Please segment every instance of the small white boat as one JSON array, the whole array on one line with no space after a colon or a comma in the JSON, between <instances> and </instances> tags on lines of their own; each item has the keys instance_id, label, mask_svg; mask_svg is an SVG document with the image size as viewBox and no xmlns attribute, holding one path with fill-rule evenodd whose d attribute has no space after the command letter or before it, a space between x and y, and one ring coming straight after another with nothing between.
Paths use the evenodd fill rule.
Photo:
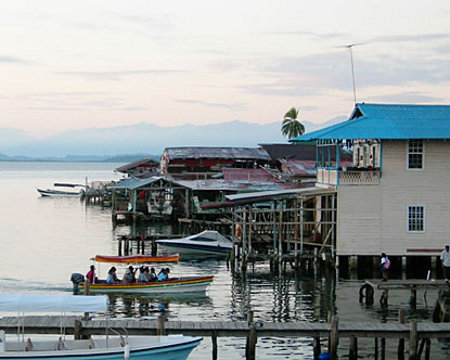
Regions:
<instances>
[{"instance_id":1,"label":"small white boat","mask_svg":"<svg viewBox=\"0 0 450 360\"><path fill-rule=\"evenodd\" d=\"M186 237L170 239L161 239L156 241L158 248L164 251L174 251L182 255L184 254L199 255L216 255L225 256L231 252L233 246L231 240L230 240L216 231L207 230L197 234Z\"/></svg>"},{"instance_id":2,"label":"small white boat","mask_svg":"<svg viewBox=\"0 0 450 360\"><path fill-rule=\"evenodd\" d=\"M81 198L85 196L86 188L86 186L81 184L59 183L55 183L54 185L55 189L40 189L38 187L37 191L44 197L79 197ZM62 190L56 189L58 187L63 187L77 189L76 191L72 191Z\"/></svg>"},{"instance_id":3,"label":"small white boat","mask_svg":"<svg viewBox=\"0 0 450 360\"><path fill-rule=\"evenodd\" d=\"M97 336L87 340L67 340L63 334L55 340L28 337L26 341L24 333L6 337L4 331L0 331L0 359L68 359L79 360L84 359L121 360L126 359L135 360L142 359L163 360L167 359L178 360L185 360L193 349L199 344L202 338L179 335L157 336L110 336L105 328L106 335L101 337ZM108 300L107 296L37 295L0 295L0 311L35 312L58 312L62 314L66 312L107 312ZM22 324L18 317L18 325ZM108 329L110 334L114 329Z\"/></svg>"}]
</instances>

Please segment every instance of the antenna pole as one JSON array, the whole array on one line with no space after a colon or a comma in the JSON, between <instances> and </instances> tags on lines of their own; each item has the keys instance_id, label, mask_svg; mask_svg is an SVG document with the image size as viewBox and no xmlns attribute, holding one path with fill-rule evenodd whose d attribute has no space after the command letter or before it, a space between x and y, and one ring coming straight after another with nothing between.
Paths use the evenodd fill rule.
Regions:
<instances>
[{"instance_id":1,"label":"antenna pole","mask_svg":"<svg viewBox=\"0 0 450 360\"><path fill-rule=\"evenodd\" d=\"M348 47L350 55L351 65L352 77L353 91L353 95L354 103L356 106L356 89L355 78L354 65L352 49L353 45L349 45Z\"/></svg>"}]
</instances>

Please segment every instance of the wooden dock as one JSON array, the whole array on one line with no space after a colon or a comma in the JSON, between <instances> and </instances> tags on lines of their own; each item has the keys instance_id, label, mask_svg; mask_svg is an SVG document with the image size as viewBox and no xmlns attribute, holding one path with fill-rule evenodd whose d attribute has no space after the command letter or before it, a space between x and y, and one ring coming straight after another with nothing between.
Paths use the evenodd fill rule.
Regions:
<instances>
[{"instance_id":1,"label":"wooden dock","mask_svg":"<svg viewBox=\"0 0 450 360\"><path fill-rule=\"evenodd\" d=\"M22 323L26 334L60 334L63 328L66 335L73 335L77 338L104 334L106 325L122 334L126 331L128 335L145 335L180 334L196 336L211 337L213 346L213 359L217 359L217 337L247 337L246 359L255 359L256 346L258 337L281 337L288 336L312 338L314 356L316 360L321 352L321 338L328 338L328 351L335 360L337 353L337 346L339 338L350 338L349 359L357 359L358 348L357 343L357 338L375 338L376 354L380 353L380 358L384 358L385 339L399 339L399 354L401 343L404 348L404 339L409 339L409 359L419 359L424 349L425 359L429 359L431 338L450 338L450 323L437 323L425 322L417 323L413 320L409 323L341 322L335 317L330 323L320 322L290 322L285 323L242 321L167 321L161 316L155 319L93 319L85 320L81 317L74 316L62 318L58 316L25 316ZM16 317L2 317L0 321L0 328L8 333L17 333L18 325ZM378 339L381 339L381 349L378 351Z\"/></svg>"},{"instance_id":2,"label":"wooden dock","mask_svg":"<svg viewBox=\"0 0 450 360\"><path fill-rule=\"evenodd\" d=\"M416 307L417 299L417 291L420 290L434 289L450 285L443 280L426 280L412 279L410 280L390 280L386 281L376 280L366 280L364 285L360 289L360 303L363 299L367 303L373 302L373 289L381 290L382 292L380 299L380 304L386 307L388 304L389 291L405 290L410 291L410 305L414 308Z\"/></svg>"}]
</instances>

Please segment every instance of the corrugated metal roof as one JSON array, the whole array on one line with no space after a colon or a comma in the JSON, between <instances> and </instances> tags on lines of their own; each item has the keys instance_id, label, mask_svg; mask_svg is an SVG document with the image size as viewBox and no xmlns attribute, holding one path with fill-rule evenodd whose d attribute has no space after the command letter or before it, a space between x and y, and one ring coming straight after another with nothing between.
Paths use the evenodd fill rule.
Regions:
<instances>
[{"instance_id":1,"label":"corrugated metal roof","mask_svg":"<svg viewBox=\"0 0 450 360\"><path fill-rule=\"evenodd\" d=\"M328 194L335 193L335 189L327 189L319 187L311 186L306 187L287 190L271 191L266 191L254 193L236 194L230 195L226 195L226 199L233 203L252 203L265 201L277 199L282 198L288 198L294 196L302 195L307 196L315 196L321 194Z\"/></svg>"},{"instance_id":2,"label":"corrugated metal roof","mask_svg":"<svg viewBox=\"0 0 450 360\"><path fill-rule=\"evenodd\" d=\"M170 160L177 159L198 159L202 158L217 159L246 159L267 160L271 159L268 153L263 148L228 147L169 147L164 150L168 153Z\"/></svg>"},{"instance_id":3,"label":"corrugated metal roof","mask_svg":"<svg viewBox=\"0 0 450 360\"><path fill-rule=\"evenodd\" d=\"M121 189L134 190L145 186L155 182L161 179L163 179L163 177L152 177L144 179L139 179L135 177L130 177L120 181L114 185L109 186L108 188L113 189Z\"/></svg>"},{"instance_id":4,"label":"corrugated metal roof","mask_svg":"<svg viewBox=\"0 0 450 360\"><path fill-rule=\"evenodd\" d=\"M357 104L350 117L347 121L291 139L290 141L331 140L360 139L398 139L402 140L413 139L450 139L450 105L412 105L366 104Z\"/></svg>"},{"instance_id":5,"label":"corrugated metal roof","mask_svg":"<svg viewBox=\"0 0 450 360\"><path fill-rule=\"evenodd\" d=\"M127 164L119 167L115 169L116 171L121 172L126 172L126 171L148 163L151 164L159 164L158 162L153 159L149 158L145 158Z\"/></svg>"},{"instance_id":6,"label":"corrugated metal roof","mask_svg":"<svg viewBox=\"0 0 450 360\"><path fill-rule=\"evenodd\" d=\"M260 191L277 190L281 190L298 187L300 185L294 184L290 184L270 182L261 182L257 181L253 182L249 181L232 181L209 179L204 180L177 180L175 183L181 186L192 190L209 191Z\"/></svg>"},{"instance_id":7,"label":"corrugated metal roof","mask_svg":"<svg viewBox=\"0 0 450 360\"><path fill-rule=\"evenodd\" d=\"M279 182L282 181L275 177L277 175L271 173L272 170L257 169L229 168L224 168L220 171L222 171L224 180L246 180L250 181L273 182Z\"/></svg>"}]
</instances>

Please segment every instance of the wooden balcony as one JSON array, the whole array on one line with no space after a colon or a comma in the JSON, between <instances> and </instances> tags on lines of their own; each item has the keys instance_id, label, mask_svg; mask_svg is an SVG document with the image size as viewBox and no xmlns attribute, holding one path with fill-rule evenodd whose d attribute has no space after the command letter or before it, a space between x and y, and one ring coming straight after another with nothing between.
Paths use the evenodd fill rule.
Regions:
<instances>
[{"instance_id":1,"label":"wooden balcony","mask_svg":"<svg viewBox=\"0 0 450 360\"><path fill-rule=\"evenodd\" d=\"M338 170L334 169L318 168L317 171L317 182L320 183L330 185L338 185L338 179L339 181L339 185L375 185L380 184L381 180L381 170L370 170L362 168L358 170Z\"/></svg>"}]
</instances>

